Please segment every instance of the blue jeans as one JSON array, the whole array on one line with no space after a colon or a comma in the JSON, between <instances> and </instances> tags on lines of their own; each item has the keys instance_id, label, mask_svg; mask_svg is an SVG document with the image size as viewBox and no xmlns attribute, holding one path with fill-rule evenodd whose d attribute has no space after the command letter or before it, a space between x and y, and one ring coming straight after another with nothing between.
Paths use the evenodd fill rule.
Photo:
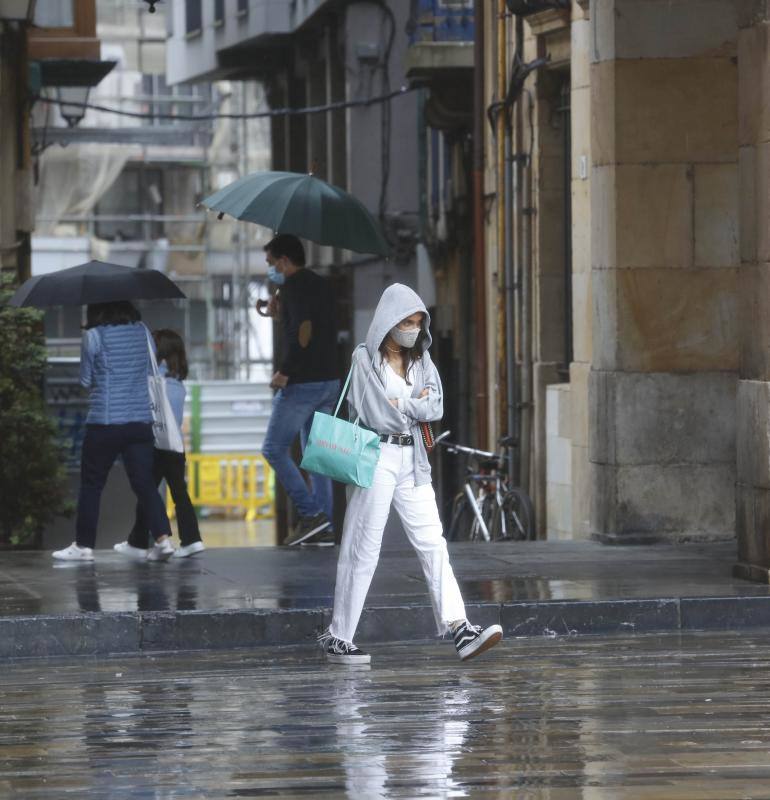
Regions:
<instances>
[{"instance_id":1,"label":"blue jeans","mask_svg":"<svg viewBox=\"0 0 770 800\"><path fill-rule=\"evenodd\" d=\"M313 516L323 511L332 520L332 480L310 472L311 488L309 489L291 456L290 449L297 435L300 434L303 451L307 441L314 413L318 411L331 414L340 392L340 381L328 381L290 384L277 392L274 398L271 416L262 449L263 454L275 472L276 477L287 493L301 516Z\"/></svg>"}]
</instances>

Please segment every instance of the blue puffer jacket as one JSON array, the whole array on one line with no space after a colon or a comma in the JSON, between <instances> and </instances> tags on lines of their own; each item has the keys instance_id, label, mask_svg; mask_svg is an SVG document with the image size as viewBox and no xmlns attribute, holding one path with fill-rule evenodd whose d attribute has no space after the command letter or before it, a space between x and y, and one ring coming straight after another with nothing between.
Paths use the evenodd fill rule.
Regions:
<instances>
[{"instance_id":1,"label":"blue puffer jacket","mask_svg":"<svg viewBox=\"0 0 770 800\"><path fill-rule=\"evenodd\" d=\"M141 322L120 325L103 325L87 330L83 337L81 349L80 383L90 389L89 410L86 422L90 424L117 425L135 422L152 423L147 377L151 370L148 347L147 329Z\"/></svg>"}]
</instances>

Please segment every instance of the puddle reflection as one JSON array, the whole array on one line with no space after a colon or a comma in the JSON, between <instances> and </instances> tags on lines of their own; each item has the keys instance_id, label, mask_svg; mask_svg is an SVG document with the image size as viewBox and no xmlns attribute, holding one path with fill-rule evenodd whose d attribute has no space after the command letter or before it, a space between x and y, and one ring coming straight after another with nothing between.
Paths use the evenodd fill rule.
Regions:
<instances>
[{"instance_id":1,"label":"puddle reflection","mask_svg":"<svg viewBox=\"0 0 770 800\"><path fill-rule=\"evenodd\" d=\"M109 584L109 577L100 579L98 568L94 563L77 565L74 581L75 598L77 603L78 610L85 612L120 611L139 611L198 610L198 587L195 580L186 580L183 572L157 574L148 578L145 564L132 564L125 581L133 585L133 589L125 586L113 586Z\"/></svg>"},{"instance_id":2,"label":"puddle reflection","mask_svg":"<svg viewBox=\"0 0 770 800\"><path fill-rule=\"evenodd\" d=\"M413 723L406 721L399 710L390 707L396 696L386 694L396 687L378 686L375 676L363 674L369 669L354 669L354 674L335 680L331 701L335 722L337 750L340 754L345 775L347 798L379 800L394 796L393 791L396 787L411 786L415 796L424 796L424 791L431 791L429 796L450 797L469 796L454 775L456 759L462 754L470 724L464 717L467 712L468 694L462 690L440 690L430 701L437 706L434 716L423 717L417 731Z\"/></svg>"}]
</instances>

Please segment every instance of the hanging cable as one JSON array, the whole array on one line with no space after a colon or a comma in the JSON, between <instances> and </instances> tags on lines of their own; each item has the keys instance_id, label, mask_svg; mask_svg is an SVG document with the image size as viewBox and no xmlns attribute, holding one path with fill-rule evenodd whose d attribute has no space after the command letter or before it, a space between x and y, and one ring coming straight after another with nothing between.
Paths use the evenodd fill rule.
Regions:
<instances>
[{"instance_id":1,"label":"hanging cable","mask_svg":"<svg viewBox=\"0 0 770 800\"><path fill-rule=\"evenodd\" d=\"M389 102L393 99L410 93L417 90L417 86L402 86L398 89L381 95L359 100L339 101L323 105L298 108L286 108L240 114L228 113L221 113L194 115L133 112L91 103L81 103L69 100L64 101L41 95L34 96L33 100L56 105L68 105L128 117L142 119L166 119L180 121L203 121L223 119L252 119L313 114L356 107L364 107Z\"/></svg>"}]
</instances>

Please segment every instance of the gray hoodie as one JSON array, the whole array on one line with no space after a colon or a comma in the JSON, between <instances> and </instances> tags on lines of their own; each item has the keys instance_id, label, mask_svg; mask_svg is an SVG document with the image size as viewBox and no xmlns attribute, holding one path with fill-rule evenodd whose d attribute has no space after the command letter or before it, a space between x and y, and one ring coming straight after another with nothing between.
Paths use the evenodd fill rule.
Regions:
<instances>
[{"instance_id":1,"label":"gray hoodie","mask_svg":"<svg viewBox=\"0 0 770 800\"><path fill-rule=\"evenodd\" d=\"M429 330L430 317L420 297L409 287L396 283L386 288L378 304L364 344L357 346L352 355L352 372L348 400L351 420L359 418L362 424L379 433L397 433L407 429L414 438L415 486L431 483L431 469L426 449L419 431L418 422L440 420L443 415L443 390L438 372L428 353L432 340ZM407 377L412 385L411 397L402 401L399 409L391 405L385 391L385 366L379 348L387 333L401 321L416 312L422 312L424 316L422 325L425 333L422 344L423 356L411 366ZM426 397L418 397L426 387L430 391Z\"/></svg>"}]
</instances>

